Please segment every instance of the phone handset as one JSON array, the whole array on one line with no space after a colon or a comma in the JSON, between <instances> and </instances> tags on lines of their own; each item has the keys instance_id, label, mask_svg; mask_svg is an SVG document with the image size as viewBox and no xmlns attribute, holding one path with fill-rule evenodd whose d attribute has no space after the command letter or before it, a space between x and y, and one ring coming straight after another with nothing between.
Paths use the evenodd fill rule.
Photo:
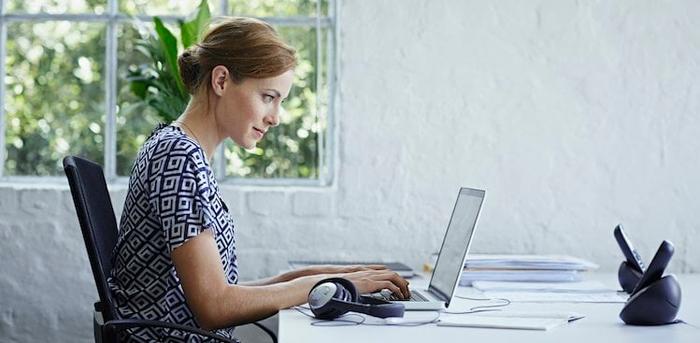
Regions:
<instances>
[{"instance_id":1,"label":"phone handset","mask_svg":"<svg viewBox=\"0 0 700 343\"><path fill-rule=\"evenodd\" d=\"M620 223L614 230L614 236L625 258L618 270L618 278L620 285L625 292L632 293L642 276L645 270L645 266L641 257L633 247L626 235Z\"/></svg>"},{"instance_id":2,"label":"phone handset","mask_svg":"<svg viewBox=\"0 0 700 343\"><path fill-rule=\"evenodd\" d=\"M661 279L666 268L674 253L674 246L664 239L650 263L648 268L644 273L631 294L633 296L642 289L649 286L653 282Z\"/></svg>"},{"instance_id":3,"label":"phone handset","mask_svg":"<svg viewBox=\"0 0 700 343\"><path fill-rule=\"evenodd\" d=\"M642 258L634 248L633 246L627 237L620 223L614 228L614 236L628 263L631 266L639 272L644 274L645 268Z\"/></svg>"}]
</instances>

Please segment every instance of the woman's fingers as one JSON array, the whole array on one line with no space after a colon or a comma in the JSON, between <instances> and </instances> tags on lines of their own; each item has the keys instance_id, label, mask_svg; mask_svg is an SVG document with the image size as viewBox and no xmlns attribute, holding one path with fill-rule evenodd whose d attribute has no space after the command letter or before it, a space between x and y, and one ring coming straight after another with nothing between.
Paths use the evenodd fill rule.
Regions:
<instances>
[{"instance_id":1,"label":"woman's fingers","mask_svg":"<svg viewBox=\"0 0 700 343\"><path fill-rule=\"evenodd\" d=\"M388 270L388 268L384 265L353 265L345 267L344 268L344 272L352 272L370 270Z\"/></svg>"},{"instance_id":2,"label":"woman's fingers","mask_svg":"<svg viewBox=\"0 0 700 343\"><path fill-rule=\"evenodd\" d=\"M365 265L363 266L367 269L376 270L388 270L388 268L386 265L378 264L373 264L371 265Z\"/></svg>"},{"instance_id":3,"label":"woman's fingers","mask_svg":"<svg viewBox=\"0 0 700 343\"><path fill-rule=\"evenodd\" d=\"M408 281L407 281L396 273L389 270L366 270L347 274L346 277L357 284L358 283L366 283L366 288L360 287L362 292L371 292L383 289L388 289L393 293L402 298L410 298L410 293L408 289Z\"/></svg>"},{"instance_id":4,"label":"woman's fingers","mask_svg":"<svg viewBox=\"0 0 700 343\"><path fill-rule=\"evenodd\" d=\"M392 293L402 297L402 293L400 289L393 282L389 281L380 281L379 284L381 287L381 289L389 289Z\"/></svg>"},{"instance_id":5,"label":"woman's fingers","mask_svg":"<svg viewBox=\"0 0 700 343\"><path fill-rule=\"evenodd\" d=\"M395 272L389 270L388 272L383 273L379 275L382 279L385 279L391 282L399 288L400 292L394 292L395 294L403 296L405 298L410 298L410 292L408 289L409 282Z\"/></svg>"}]
</instances>

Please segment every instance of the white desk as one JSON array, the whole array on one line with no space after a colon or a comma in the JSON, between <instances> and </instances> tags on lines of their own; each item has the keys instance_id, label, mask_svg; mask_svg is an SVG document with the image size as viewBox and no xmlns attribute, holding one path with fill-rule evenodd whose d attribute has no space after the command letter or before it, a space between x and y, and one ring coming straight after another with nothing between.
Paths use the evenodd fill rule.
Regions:
<instances>
[{"instance_id":1,"label":"white desk","mask_svg":"<svg viewBox=\"0 0 700 343\"><path fill-rule=\"evenodd\" d=\"M630 326L624 325L618 316L623 304L539 303L512 303L507 309L512 310L572 311L584 314L585 318L551 330L543 331L442 327L431 324L416 327L386 326L372 326L322 327L309 325L314 320L292 309L281 311L279 315L279 342L330 342L334 343L351 342L470 342L506 343L527 342L597 343L610 342L620 343L663 342L700 342L700 329L683 324L650 327ZM678 317L700 328L700 274L677 275L681 285L683 297ZM597 279L611 286L616 284L616 276L612 274L594 274L587 279ZM476 305L468 300L454 299L449 311L465 310L468 304ZM412 280L411 284L425 283L425 280ZM457 294L466 291L458 288Z\"/></svg>"}]
</instances>

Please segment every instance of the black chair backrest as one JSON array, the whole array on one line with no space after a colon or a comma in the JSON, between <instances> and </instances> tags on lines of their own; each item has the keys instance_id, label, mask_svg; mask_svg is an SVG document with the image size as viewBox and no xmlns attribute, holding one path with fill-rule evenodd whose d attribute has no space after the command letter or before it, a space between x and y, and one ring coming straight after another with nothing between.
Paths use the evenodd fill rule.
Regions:
<instances>
[{"instance_id":1,"label":"black chair backrest","mask_svg":"<svg viewBox=\"0 0 700 343\"><path fill-rule=\"evenodd\" d=\"M118 318L107 280L112 268L111 254L116 244L118 231L117 224L111 200L108 191L102 167L95 163L78 157L68 156L63 159L64 170L68 180L88 255L102 307L100 311L105 321Z\"/></svg>"}]
</instances>

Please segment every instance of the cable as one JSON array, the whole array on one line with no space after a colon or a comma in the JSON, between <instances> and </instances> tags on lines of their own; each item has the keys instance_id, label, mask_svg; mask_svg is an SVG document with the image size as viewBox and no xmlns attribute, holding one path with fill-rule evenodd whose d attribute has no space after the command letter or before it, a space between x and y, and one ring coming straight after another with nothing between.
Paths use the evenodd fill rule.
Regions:
<instances>
[{"instance_id":1,"label":"cable","mask_svg":"<svg viewBox=\"0 0 700 343\"><path fill-rule=\"evenodd\" d=\"M511 304L511 300L504 298L477 298L455 295L455 297L462 299L477 301L489 301L496 300L504 302L499 304L484 305L474 306L465 311L449 312L451 311L443 311L443 313L452 314L468 314L484 312L495 311L500 311L502 307L505 307Z\"/></svg>"},{"instance_id":2,"label":"cable","mask_svg":"<svg viewBox=\"0 0 700 343\"><path fill-rule=\"evenodd\" d=\"M354 313L345 314L333 320L315 320L309 325L316 326L329 326L333 327L340 326L353 326L357 325L380 326L420 326L438 322L440 317L440 312L435 310L436 316L428 321L419 322L397 323L366 323L366 316ZM317 318L311 314L307 313L302 310L311 310L307 307L301 306L295 306L294 309L304 315L313 319ZM352 320L353 317L358 318L359 316L360 320Z\"/></svg>"},{"instance_id":3,"label":"cable","mask_svg":"<svg viewBox=\"0 0 700 343\"><path fill-rule=\"evenodd\" d=\"M478 309L474 310L472 309L468 309L470 310L454 312L452 311L442 311L442 313L451 314L469 314L485 312L490 312L501 311L501 309Z\"/></svg>"},{"instance_id":4,"label":"cable","mask_svg":"<svg viewBox=\"0 0 700 343\"><path fill-rule=\"evenodd\" d=\"M455 297L462 299L478 301L489 301L496 300L504 302L501 304L483 305L471 307L470 310L483 309L495 308L499 308L507 306L511 304L511 300L504 298L476 298L463 296L455 295Z\"/></svg>"},{"instance_id":5,"label":"cable","mask_svg":"<svg viewBox=\"0 0 700 343\"><path fill-rule=\"evenodd\" d=\"M361 315L352 313L354 314L345 314L333 320L318 320L311 323L310 325L315 326L332 326L330 327L345 326L369 325L365 323L366 318ZM358 321L350 320L349 317L358 317L361 319Z\"/></svg>"},{"instance_id":6,"label":"cable","mask_svg":"<svg viewBox=\"0 0 700 343\"><path fill-rule=\"evenodd\" d=\"M697 326L687 322L681 319L677 319L671 324L684 324L692 327L698 329L700 329L700 327Z\"/></svg>"},{"instance_id":7,"label":"cable","mask_svg":"<svg viewBox=\"0 0 700 343\"><path fill-rule=\"evenodd\" d=\"M366 319L362 316L357 314L346 314L332 321L324 320L316 320L310 323L313 326L351 326L363 324ZM302 310L310 310L310 308L302 306L295 306L294 309L304 315L315 320L317 318L312 314L307 313ZM355 321L343 318L351 317L349 316L355 316L360 317L361 321Z\"/></svg>"},{"instance_id":8,"label":"cable","mask_svg":"<svg viewBox=\"0 0 700 343\"><path fill-rule=\"evenodd\" d=\"M439 322L441 313L452 314L470 314L495 311L501 311L501 308L510 305L511 301L505 298L477 298L455 295L457 298L476 301L491 301L496 300L503 303L484 305L474 306L465 311L446 311L448 310L435 311L436 316L430 320L417 322L395 323L366 323L366 316L354 313L350 314L345 314L333 320L316 320L310 323L313 326L353 326L358 325L381 326L420 326ZM294 306L295 310L312 319L317 319L314 315L303 310L311 311L310 307L300 306ZM359 318L359 320L354 320L351 318Z\"/></svg>"},{"instance_id":9,"label":"cable","mask_svg":"<svg viewBox=\"0 0 700 343\"><path fill-rule=\"evenodd\" d=\"M379 326L403 326L412 327L421 326L425 325L439 322L440 317L442 312L438 311L433 311L437 314L436 315L435 317L429 320L425 321L421 321L401 323L365 323L362 325Z\"/></svg>"}]
</instances>

